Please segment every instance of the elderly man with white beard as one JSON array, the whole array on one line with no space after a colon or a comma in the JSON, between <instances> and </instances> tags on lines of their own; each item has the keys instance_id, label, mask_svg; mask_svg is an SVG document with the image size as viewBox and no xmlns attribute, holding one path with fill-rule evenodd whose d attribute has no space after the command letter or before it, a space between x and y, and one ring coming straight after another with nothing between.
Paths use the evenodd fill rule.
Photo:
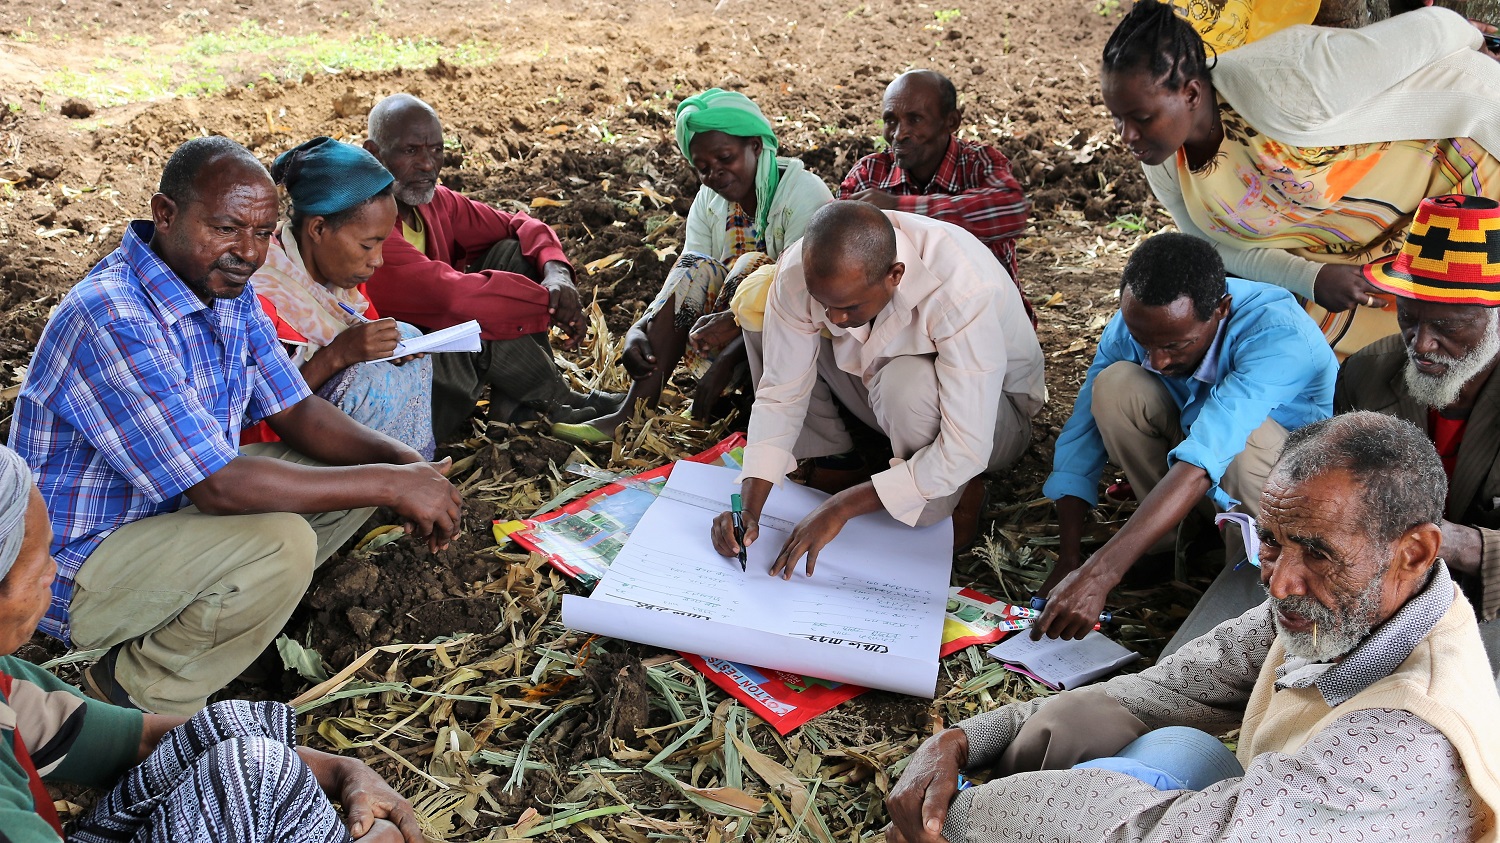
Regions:
<instances>
[{"instance_id":1,"label":"elderly man with white beard","mask_svg":"<svg viewBox=\"0 0 1500 843\"><path fill-rule=\"evenodd\" d=\"M1400 333L1375 342L1349 358L1339 372L1334 401L1335 411L1370 410L1404 418L1424 430L1438 451L1449 481L1441 555L1479 614L1481 637L1500 685L1500 510L1500 378L1491 377L1500 355L1500 205L1490 199L1454 196L1426 200L1420 208L1403 251L1394 258L1365 268L1370 283L1395 295Z\"/></svg>"},{"instance_id":2,"label":"elderly man with white beard","mask_svg":"<svg viewBox=\"0 0 1500 843\"><path fill-rule=\"evenodd\" d=\"M1373 840L1494 841L1500 782L1488 751L1500 738L1500 696L1491 682L1472 607L1460 594L1439 554L1447 481L1439 457L1421 429L1388 414L1355 411L1292 431L1263 489L1255 555L1269 600L1134 675L977 715L931 737L910 759L889 799L888 843L1140 840L1248 841L1280 837L1312 841ZM1234 755L1213 736L1240 729ZM986 784L963 788L961 772L993 776Z\"/></svg>"}]
</instances>

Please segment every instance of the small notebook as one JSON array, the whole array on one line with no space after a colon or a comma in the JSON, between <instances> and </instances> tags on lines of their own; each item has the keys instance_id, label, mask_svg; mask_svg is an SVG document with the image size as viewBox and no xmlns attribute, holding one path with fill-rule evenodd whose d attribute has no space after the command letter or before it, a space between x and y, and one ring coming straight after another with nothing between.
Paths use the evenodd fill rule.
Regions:
<instances>
[{"instance_id":1,"label":"small notebook","mask_svg":"<svg viewBox=\"0 0 1500 843\"><path fill-rule=\"evenodd\" d=\"M1050 639L1045 637L1033 642L1028 631L1020 631L989 650L989 655L1005 663L1006 667L1029 676L1056 690L1067 690L1086 684L1139 658L1139 654L1128 649L1097 632L1090 632L1084 638L1076 640Z\"/></svg>"},{"instance_id":2,"label":"small notebook","mask_svg":"<svg viewBox=\"0 0 1500 843\"><path fill-rule=\"evenodd\" d=\"M472 352L480 350L480 324L472 320L454 326L405 340L399 343L393 354L376 362L422 353L455 352Z\"/></svg>"}]
</instances>

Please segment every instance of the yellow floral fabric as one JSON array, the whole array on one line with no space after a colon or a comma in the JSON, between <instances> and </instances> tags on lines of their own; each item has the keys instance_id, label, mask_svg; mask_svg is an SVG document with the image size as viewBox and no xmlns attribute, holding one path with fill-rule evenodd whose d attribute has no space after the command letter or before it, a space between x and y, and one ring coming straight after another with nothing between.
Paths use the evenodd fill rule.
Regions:
<instances>
[{"instance_id":1,"label":"yellow floral fabric","mask_svg":"<svg viewBox=\"0 0 1500 843\"><path fill-rule=\"evenodd\" d=\"M774 281L776 266L768 263L761 266L746 276L732 296L730 308L738 323L745 331L762 331L766 306L770 289Z\"/></svg>"},{"instance_id":2,"label":"yellow floral fabric","mask_svg":"<svg viewBox=\"0 0 1500 843\"><path fill-rule=\"evenodd\" d=\"M1448 194L1500 196L1500 163L1472 139L1420 140L1311 148L1285 145L1256 131L1221 98L1218 103L1225 134L1218 154L1197 171L1188 168L1184 154L1179 150L1177 164L1184 201L1194 222L1211 238L1235 248L1279 248L1321 263L1363 264L1397 253L1419 203L1426 197Z\"/></svg>"},{"instance_id":3,"label":"yellow floral fabric","mask_svg":"<svg viewBox=\"0 0 1500 843\"><path fill-rule=\"evenodd\" d=\"M1320 7L1318 0L1172 0L1172 4L1179 15L1191 23L1215 53L1222 53L1252 42L1292 25L1312 23Z\"/></svg>"}]
</instances>

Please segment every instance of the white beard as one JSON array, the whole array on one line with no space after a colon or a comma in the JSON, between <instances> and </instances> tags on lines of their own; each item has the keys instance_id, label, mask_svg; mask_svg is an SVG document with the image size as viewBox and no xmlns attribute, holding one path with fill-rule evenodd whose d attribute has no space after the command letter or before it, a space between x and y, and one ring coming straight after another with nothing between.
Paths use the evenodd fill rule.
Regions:
<instances>
[{"instance_id":1,"label":"white beard","mask_svg":"<svg viewBox=\"0 0 1500 843\"><path fill-rule=\"evenodd\" d=\"M393 192L396 199L407 206L414 207L425 205L432 201L435 194L436 184L424 189L405 188L398 184Z\"/></svg>"},{"instance_id":2,"label":"white beard","mask_svg":"<svg viewBox=\"0 0 1500 843\"><path fill-rule=\"evenodd\" d=\"M1331 609L1309 596L1300 595L1279 599L1271 597L1273 623L1288 656L1305 659L1318 663L1330 663L1350 652L1368 637L1373 627L1373 620L1380 603L1381 589L1385 574L1384 568L1354 600L1352 605ZM1295 633L1282 629L1275 612L1278 607L1283 607L1314 622L1315 632Z\"/></svg>"},{"instance_id":3,"label":"white beard","mask_svg":"<svg viewBox=\"0 0 1500 843\"><path fill-rule=\"evenodd\" d=\"M1441 410L1455 403L1464 387L1491 364L1500 353L1500 320L1492 318L1480 343L1460 358L1451 358L1441 355L1427 355L1427 359L1447 365L1447 372L1441 375L1427 375L1418 370L1408 351L1408 361L1403 373L1404 385L1413 398L1431 408Z\"/></svg>"}]
</instances>

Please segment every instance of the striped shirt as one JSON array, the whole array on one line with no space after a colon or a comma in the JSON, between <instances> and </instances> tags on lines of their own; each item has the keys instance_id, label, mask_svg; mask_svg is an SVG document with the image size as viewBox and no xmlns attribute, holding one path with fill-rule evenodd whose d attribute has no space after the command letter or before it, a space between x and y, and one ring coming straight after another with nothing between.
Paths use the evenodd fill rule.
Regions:
<instances>
[{"instance_id":1,"label":"striped shirt","mask_svg":"<svg viewBox=\"0 0 1500 843\"><path fill-rule=\"evenodd\" d=\"M0 656L0 843L27 843L62 840L54 824L55 813L41 781L63 781L99 788L110 788L137 760L144 718L140 712L90 700L44 670L14 657Z\"/></svg>"},{"instance_id":2,"label":"striped shirt","mask_svg":"<svg viewBox=\"0 0 1500 843\"><path fill-rule=\"evenodd\" d=\"M69 607L78 570L103 539L120 526L183 507L183 493L235 459L240 428L289 407L310 395L305 383L277 343L275 330L251 292L205 305L148 246L155 229L149 221L130 224L122 243L64 297L42 335L17 402L9 443L30 464L51 516L58 573L41 631L67 642Z\"/></svg>"},{"instance_id":3,"label":"striped shirt","mask_svg":"<svg viewBox=\"0 0 1500 843\"><path fill-rule=\"evenodd\" d=\"M869 155L859 161L840 185L839 198L846 199L863 190L876 189L895 195L898 201L895 210L922 215L958 225L976 236L998 258L1020 290L1028 315L1035 325L1035 319L1018 276L1015 248L1017 239L1026 228L1030 206L1012 172L1009 160L997 149L953 137L938 169L928 184L920 185L912 181L906 171L896 166L893 154L887 151Z\"/></svg>"}]
</instances>

